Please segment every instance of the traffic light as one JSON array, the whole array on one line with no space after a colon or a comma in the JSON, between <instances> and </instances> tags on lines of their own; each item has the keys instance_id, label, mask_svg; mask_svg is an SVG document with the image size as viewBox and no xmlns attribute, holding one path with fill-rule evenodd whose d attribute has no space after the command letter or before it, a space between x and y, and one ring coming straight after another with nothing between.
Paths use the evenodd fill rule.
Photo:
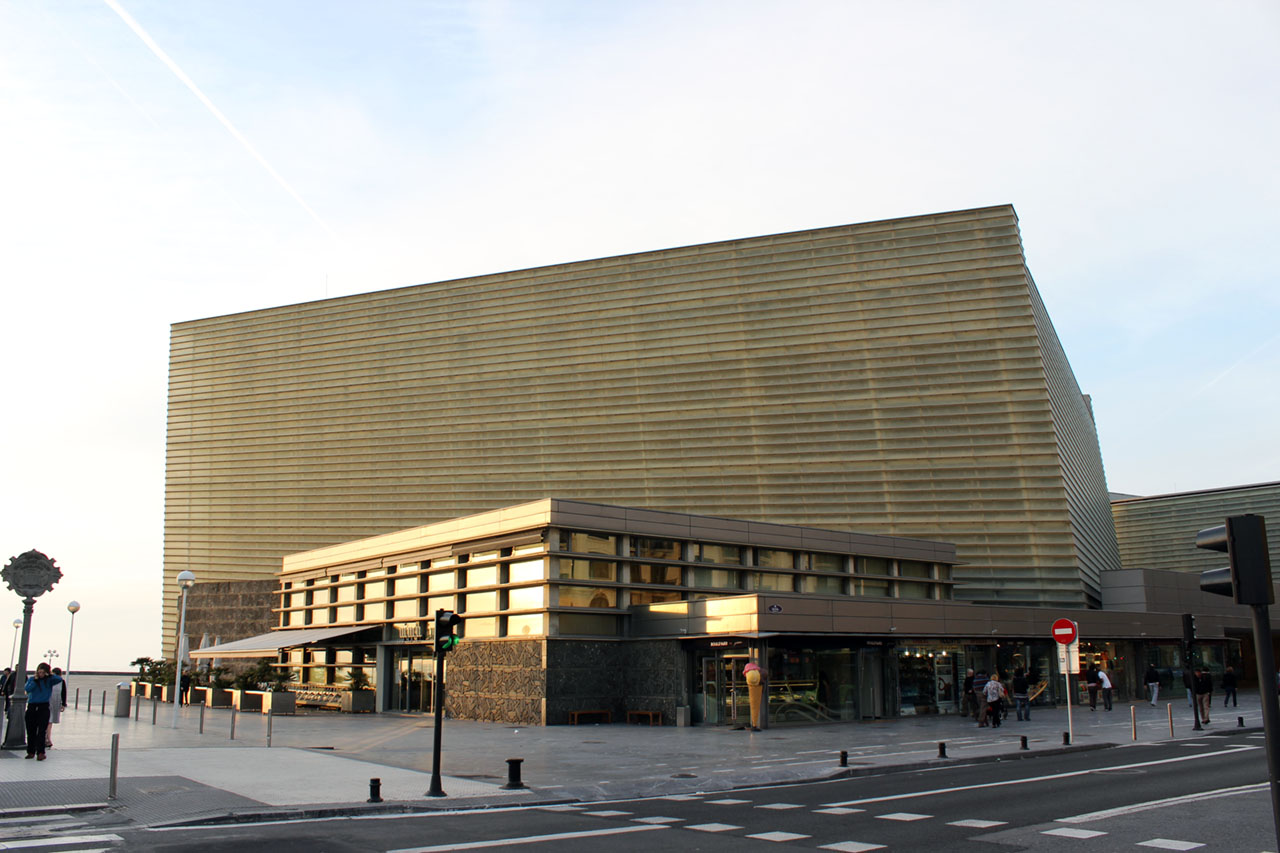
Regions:
<instances>
[{"instance_id":1,"label":"traffic light","mask_svg":"<svg viewBox=\"0 0 1280 853\"><path fill-rule=\"evenodd\" d=\"M1182 615L1183 637L1183 642L1189 645L1196 639L1195 619L1194 614L1186 613Z\"/></svg>"},{"instance_id":2,"label":"traffic light","mask_svg":"<svg viewBox=\"0 0 1280 853\"><path fill-rule=\"evenodd\" d=\"M460 642L461 638L454 633L454 628L461 622L461 618L457 613L447 610L437 610L435 617L435 639L437 651L447 652L457 647Z\"/></svg>"},{"instance_id":3,"label":"traffic light","mask_svg":"<svg viewBox=\"0 0 1280 853\"><path fill-rule=\"evenodd\" d=\"M1201 572L1200 586L1203 591L1232 596L1237 604L1266 605L1275 603L1264 517L1249 514L1227 518L1224 525L1201 530L1196 536L1196 547L1204 549L1228 553L1230 566Z\"/></svg>"}]
</instances>

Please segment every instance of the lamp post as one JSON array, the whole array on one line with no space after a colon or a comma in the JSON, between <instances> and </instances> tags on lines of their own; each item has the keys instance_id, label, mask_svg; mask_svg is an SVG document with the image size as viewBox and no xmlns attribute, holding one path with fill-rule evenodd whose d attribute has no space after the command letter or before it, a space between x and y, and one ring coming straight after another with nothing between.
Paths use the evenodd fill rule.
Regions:
<instances>
[{"instance_id":1,"label":"lamp post","mask_svg":"<svg viewBox=\"0 0 1280 853\"><path fill-rule=\"evenodd\" d=\"M12 623L14 630L14 634L13 641L11 645L11 657L10 668L13 667L18 635L19 630L23 624L22 619L14 619Z\"/></svg>"},{"instance_id":2,"label":"lamp post","mask_svg":"<svg viewBox=\"0 0 1280 853\"><path fill-rule=\"evenodd\" d=\"M26 671L35 598L52 589L63 574L53 560L43 553L33 549L11 559L0 572L0 579L23 600L22 635L14 675L15 686L10 701L10 713L6 723L3 749L17 749L27 746L24 719L27 700L25 689Z\"/></svg>"},{"instance_id":3,"label":"lamp post","mask_svg":"<svg viewBox=\"0 0 1280 853\"><path fill-rule=\"evenodd\" d=\"M59 652L54 649L48 649L45 655L46 660L52 670L54 664L54 660L59 656Z\"/></svg>"},{"instance_id":4,"label":"lamp post","mask_svg":"<svg viewBox=\"0 0 1280 853\"><path fill-rule=\"evenodd\" d=\"M185 613L188 590L194 585L196 579L194 574L187 569L178 574L177 580L182 592L179 626L176 645L173 706L173 718L172 727L176 729L178 725L178 714L180 694L180 684L182 664L182 652L183 638L185 631Z\"/></svg>"},{"instance_id":5,"label":"lamp post","mask_svg":"<svg viewBox=\"0 0 1280 853\"><path fill-rule=\"evenodd\" d=\"M67 604L67 609L71 615L70 620L70 626L68 642L68 652L66 668L64 676L69 678L71 674L71 663L72 643L74 631L74 622L75 616L80 608L80 604L73 600Z\"/></svg>"}]
</instances>

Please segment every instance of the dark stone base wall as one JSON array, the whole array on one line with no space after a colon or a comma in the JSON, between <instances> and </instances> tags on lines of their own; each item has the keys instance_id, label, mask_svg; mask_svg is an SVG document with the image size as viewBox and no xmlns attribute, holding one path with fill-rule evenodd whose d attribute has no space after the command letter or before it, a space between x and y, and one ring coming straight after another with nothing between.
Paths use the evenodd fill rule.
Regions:
<instances>
[{"instance_id":1,"label":"dark stone base wall","mask_svg":"<svg viewBox=\"0 0 1280 853\"><path fill-rule=\"evenodd\" d=\"M526 725L541 725L543 698L546 692L546 673L543 666L543 640L497 640L478 642L464 642L449 654L447 663L445 708L455 718Z\"/></svg>"},{"instance_id":2,"label":"dark stone base wall","mask_svg":"<svg viewBox=\"0 0 1280 853\"><path fill-rule=\"evenodd\" d=\"M198 583L188 592L185 627L192 651L198 649L202 635L208 632L210 645L219 636L223 643L267 633L277 624L277 616L272 611L278 604L279 581L272 579L268 580ZM166 656L172 656L174 639L166 639Z\"/></svg>"},{"instance_id":3,"label":"dark stone base wall","mask_svg":"<svg viewBox=\"0 0 1280 853\"><path fill-rule=\"evenodd\" d=\"M546 725L570 723L569 712L581 710L606 710L612 712L614 721L625 721L627 710L661 711L663 724L675 724L675 706L687 703L685 656L678 641L613 642L562 640L547 640L547 704Z\"/></svg>"}]
</instances>

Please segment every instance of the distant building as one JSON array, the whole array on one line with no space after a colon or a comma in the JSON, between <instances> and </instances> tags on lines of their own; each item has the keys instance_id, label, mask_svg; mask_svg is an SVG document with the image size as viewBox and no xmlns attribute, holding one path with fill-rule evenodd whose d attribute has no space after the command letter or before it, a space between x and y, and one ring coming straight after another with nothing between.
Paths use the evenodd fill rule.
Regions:
<instances>
[{"instance_id":1,"label":"distant building","mask_svg":"<svg viewBox=\"0 0 1280 853\"><path fill-rule=\"evenodd\" d=\"M176 629L176 574L190 568L204 582L262 581L274 577L284 556L557 495L655 510L955 543L954 599L976 603L1081 608L1100 606L1103 573L1121 567L1094 422L1027 268L1012 206L999 206L668 249L389 290L176 324L172 329L167 444L163 631L169 645Z\"/></svg>"},{"instance_id":2,"label":"distant building","mask_svg":"<svg viewBox=\"0 0 1280 853\"><path fill-rule=\"evenodd\" d=\"M1111 506L1122 563L1125 568L1148 568L1195 573L1226 565L1226 555L1195 548L1195 537L1198 530L1223 524L1227 516L1254 514L1266 517L1270 525L1268 542L1273 569L1280 566L1280 482L1264 483L1144 497L1128 496L1113 499Z\"/></svg>"}]
</instances>

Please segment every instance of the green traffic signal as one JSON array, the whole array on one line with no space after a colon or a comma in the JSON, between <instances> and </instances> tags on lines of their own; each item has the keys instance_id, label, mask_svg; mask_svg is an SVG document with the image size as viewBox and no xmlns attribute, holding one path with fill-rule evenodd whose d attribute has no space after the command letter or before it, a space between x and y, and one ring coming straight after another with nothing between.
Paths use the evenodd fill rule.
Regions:
<instances>
[{"instance_id":1,"label":"green traffic signal","mask_svg":"<svg viewBox=\"0 0 1280 853\"><path fill-rule=\"evenodd\" d=\"M440 642L440 648L444 651L450 651L457 647L460 642L461 638L456 635L451 634L442 638Z\"/></svg>"}]
</instances>

